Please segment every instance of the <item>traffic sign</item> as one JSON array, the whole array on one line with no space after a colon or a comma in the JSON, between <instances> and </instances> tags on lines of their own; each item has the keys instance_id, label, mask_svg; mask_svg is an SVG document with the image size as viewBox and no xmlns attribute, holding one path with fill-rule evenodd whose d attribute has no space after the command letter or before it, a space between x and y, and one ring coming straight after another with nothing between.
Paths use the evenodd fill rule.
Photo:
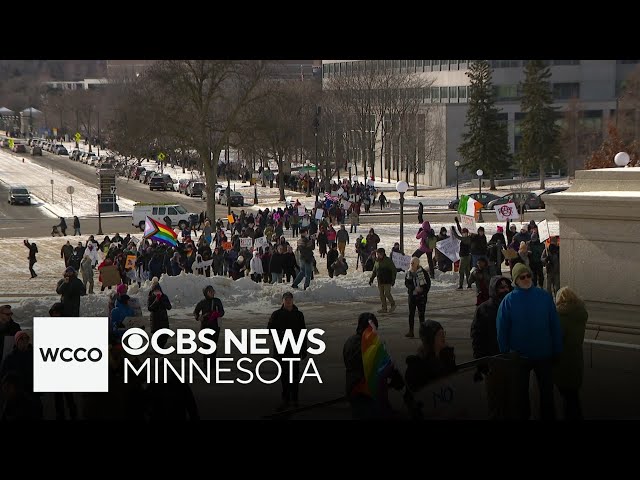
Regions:
<instances>
[{"instance_id":1,"label":"traffic sign","mask_svg":"<svg viewBox=\"0 0 640 480\"><path fill-rule=\"evenodd\" d=\"M72 195L74 192L74 187L72 186L68 186L66 190L68 194Z\"/></svg>"},{"instance_id":2,"label":"traffic sign","mask_svg":"<svg viewBox=\"0 0 640 480\"><path fill-rule=\"evenodd\" d=\"M158 154L158 160L160 161L164 161L166 157L164 153L163 154L162 152Z\"/></svg>"},{"instance_id":3,"label":"traffic sign","mask_svg":"<svg viewBox=\"0 0 640 480\"><path fill-rule=\"evenodd\" d=\"M117 190L117 187L115 186L111 186L110 188L111 194L115 194Z\"/></svg>"},{"instance_id":4,"label":"traffic sign","mask_svg":"<svg viewBox=\"0 0 640 480\"><path fill-rule=\"evenodd\" d=\"M81 136L79 132L77 132L74 137L76 141L79 141L81 138Z\"/></svg>"}]
</instances>

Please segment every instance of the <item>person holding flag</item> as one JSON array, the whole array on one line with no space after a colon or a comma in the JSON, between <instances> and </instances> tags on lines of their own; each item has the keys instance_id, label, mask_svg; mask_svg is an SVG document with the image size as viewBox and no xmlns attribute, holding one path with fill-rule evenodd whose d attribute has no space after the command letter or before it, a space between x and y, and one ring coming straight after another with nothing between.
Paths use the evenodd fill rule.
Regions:
<instances>
[{"instance_id":1,"label":"person holding flag","mask_svg":"<svg viewBox=\"0 0 640 480\"><path fill-rule=\"evenodd\" d=\"M351 405L353 418L358 419L388 418L392 416L393 412L388 399L388 391L389 387L399 390L403 389L405 384L401 374L395 366L384 345L377 334L378 321L374 313L362 313L359 317L355 335L348 338L343 348L343 358L346 370L346 395Z\"/></svg>"}]
</instances>

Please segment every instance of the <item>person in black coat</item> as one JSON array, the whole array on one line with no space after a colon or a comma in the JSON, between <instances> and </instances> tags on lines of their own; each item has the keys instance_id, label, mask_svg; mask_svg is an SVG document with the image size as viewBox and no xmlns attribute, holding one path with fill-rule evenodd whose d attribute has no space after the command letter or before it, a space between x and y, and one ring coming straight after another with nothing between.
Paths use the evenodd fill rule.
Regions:
<instances>
[{"instance_id":1,"label":"person in black coat","mask_svg":"<svg viewBox=\"0 0 640 480\"><path fill-rule=\"evenodd\" d=\"M512 289L511 281L507 277L501 276L495 276L490 279L489 292L490 298L479 305L476 309L470 332L472 341L473 355L476 359L484 357L498 355L500 351L497 340L497 333L496 320L499 306L502 300ZM482 368L481 372L486 373L486 368Z\"/></svg>"},{"instance_id":2,"label":"person in black coat","mask_svg":"<svg viewBox=\"0 0 640 480\"><path fill-rule=\"evenodd\" d=\"M223 317L225 313L223 305L220 299L215 296L215 290L213 286L207 285L203 290L204 299L197 303L193 313L196 320L200 322L200 326L201 330L207 328L215 330L215 334L211 337L217 346L220 335L220 321L219 319ZM205 363L207 358L215 358L217 352L217 348L212 354L204 356Z\"/></svg>"},{"instance_id":3,"label":"person in black coat","mask_svg":"<svg viewBox=\"0 0 640 480\"><path fill-rule=\"evenodd\" d=\"M419 202L418 215L418 223L421 224L425 221L423 219L424 207L422 202L421 202Z\"/></svg>"},{"instance_id":4,"label":"person in black coat","mask_svg":"<svg viewBox=\"0 0 640 480\"><path fill-rule=\"evenodd\" d=\"M327 267L328 273L331 278L333 278L334 272L334 268L333 270L332 266L338 258L339 254L338 250L337 249L337 245L333 242L329 251L326 256L327 262Z\"/></svg>"},{"instance_id":5,"label":"person in black coat","mask_svg":"<svg viewBox=\"0 0 640 480\"><path fill-rule=\"evenodd\" d=\"M302 361L307 355L307 340L305 335L299 354L295 354L290 343L286 343L286 348L283 355L274 351L274 358L281 364L282 372L281 378L282 388L282 403L276 410L281 411L286 410L292 404L295 409L298 405L298 392L300 372L300 365ZM293 294L290 292L285 292L282 297L282 307L272 313L268 323L268 329L275 329L280 339L283 339L286 331L290 330L294 338L298 339L301 333L302 329L306 329L304 314L293 304ZM286 362L282 361L282 358L299 358L301 361ZM290 377L292 369L294 376ZM293 368L290 367L290 362Z\"/></svg>"},{"instance_id":6,"label":"person in black coat","mask_svg":"<svg viewBox=\"0 0 640 480\"><path fill-rule=\"evenodd\" d=\"M73 226L74 230L74 237L77 233L77 235L81 235L80 226L80 222L78 217L76 216L74 216Z\"/></svg>"},{"instance_id":7,"label":"person in black coat","mask_svg":"<svg viewBox=\"0 0 640 480\"><path fill-rule=\"evenodd\" d=\"M11 373L16 375L24 389L26 396L30 398L30 403L40 412L39 417L42 417L42 406L39 394L33 392L33 382L34 358L33 347L30 342L30 337L27 332L20 330L15 335L15 344L14 348L5 359L0 370L0 380Z\"/></svg>"},{"instance_id":8,"label":"person in black coat","mask_svg":"<svg viewBox=\"0 0 640 480\"><path fill-rule=\"evenodd\" d=\"M13 320L13 313L11 305L2 305L0 308L0 362L3 357L4 343L5 337L14 337L17 332L21 330L20 325Z\"/></svg>"},{"instance_id":9,"label":"person in black coat","mask_svg":"<svg viewBox=\"0 0 640 480\"><path fill-rule=\"evenodd\" d=\"M421 324L425 322L425 312L428 295L431 285L431 280L428 273L420 264L420 259L416 257L412 257L409 270L405 273L405 283L408 293L409 317L409 331L405 336L409 338L414 338L414 324L416 308L418 309L419 315L419 320Z\"/></svg>"},{"instance_id":10,"label":"person in black coat","mask_svg":"<svg viewBox=\"0 0 640 480\"><path fill-rule=\"evenodd\" d=\"M59 280L57 284L56 292L61 295L61 301L64 307L64 317L80 317L80 297L86 295L86 290L82 281L77 276L77 272L75 268L70 266L65 270L63 279Z\"/></svg>"},{"instance_id":11,"label":"person in black coat","mask_svg":"<svg viewBox=\"0 0 640 480\"><path fill-rule=\"evenodd\" d=\"M29 250L28 261L29 259L29 270L31 274L31 278L38 277L33 268L34 264L37 262L36 255L38 251L36 243L29 243L29 241L25 239L24 244Z\"/></svg>"},{"instance_id":12,"label":"person in black coat","mask_svg":"<svg viewBox=\"0 0 640 480\"><path fill-rule=\"evenodd\" d=\"M60 223L57 225L60 229L64 236L66 236L66 233L67 225L65 220L64 217L59 217L60 219Z\"/></svg>"},{"instance_id":13,"label":"person in black coat","mask_svg":"<svg viewBox=\"0 0 640 480\"><path fill-rule=\"evenodd\" d=\"M408 356L406 360L407 366L405 374L405 380L410 392L417 392L429 383L440 378L455 372L456 368L454 349L446 344L445 333L442 325L438 322L432 320L428 320L421 324L419 333L422 344L417 354Z\"/></svg>"},{"instance_id":14,"label":"person in black coat","mask_svg":"<svg viewBox=\"0 0 640 480\"><path fill-rule=\"evenodd\" d=\"M168 310L171 310L172 306L169 299L166 294L164 294L159 284L154 284L151 289L148 296L148 310L150 311L151 331L153 333L162 328L169 328ZM158 340L158 344L160 347L164 347L169 337L168 335L162 335Z\"/></svg>"}]
</instances>

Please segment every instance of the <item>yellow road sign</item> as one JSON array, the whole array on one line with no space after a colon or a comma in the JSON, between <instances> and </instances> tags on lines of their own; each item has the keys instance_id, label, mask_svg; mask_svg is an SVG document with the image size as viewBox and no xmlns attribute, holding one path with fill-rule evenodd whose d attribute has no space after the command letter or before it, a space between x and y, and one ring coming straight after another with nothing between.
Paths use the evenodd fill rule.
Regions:
<instances>
[{"instance_id":1,"label":"yellow road sign","mask_svg":"<svg viewBox=\"0 0 640 480\"><path fill-rule=\"evenodd\" d=\"M162 152L158 154L158 160L163 161L164 161L166 157L164 153L163 154Z\"/></svg>"}]
</instances>

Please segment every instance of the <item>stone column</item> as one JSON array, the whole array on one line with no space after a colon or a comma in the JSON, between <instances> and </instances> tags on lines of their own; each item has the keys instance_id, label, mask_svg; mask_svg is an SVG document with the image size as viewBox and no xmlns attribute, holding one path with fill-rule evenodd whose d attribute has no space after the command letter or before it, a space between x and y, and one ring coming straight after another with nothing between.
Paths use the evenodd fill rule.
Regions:
<instances>
[{"instance_id":1,"label":"stone column","mask_svg":"<svg viewBox=\"0 0 640 480\"><path fill-rule=\"evenodd\" d=\"M640 327L640 168L609 168L611 169L577 170L575 182L567 191L550 195L545 200L548 211L558 218L560 233L560 264L561 286L570 286L586 302L591 320L614 325Z\"/></svg>"}]
</instances>

